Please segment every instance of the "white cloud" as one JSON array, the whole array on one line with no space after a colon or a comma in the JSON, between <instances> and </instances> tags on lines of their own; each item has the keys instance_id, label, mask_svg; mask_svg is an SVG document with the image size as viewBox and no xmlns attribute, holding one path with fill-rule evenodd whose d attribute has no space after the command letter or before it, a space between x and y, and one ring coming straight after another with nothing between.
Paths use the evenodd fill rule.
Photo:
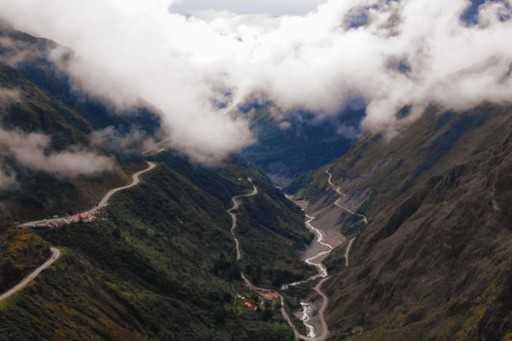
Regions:
<instances>
[{"instance_id":1,"label":"white cloud","mask_svg":"<svg viewBox=\"0 0 512 341\"><path fill-rule=\"evenodd\" d=\"M503 103L512 99L511 69L512 61L512 45L507 43L512 33L512 22L506 19L506 6L482 6L478 24L470 27L458 20L470 2L463 0L421 0L395 1L373 0L330 0L307 14L291 16L242 15L224 12L203 13L200 17L189 17L169 12L170 0L47 0L0 0L0 16L23 30L47 37L71 48L75 53L62 64L81 88L122 108L147 104L160 113L173 146L200 161L211 161L236 151L253 141L245 119L233 113L237 105L251 98L267 99L275 105L282 121L285 113L300 109L328 115L338 111L352 97L362 97L369 104L363 126L367 129L392 133L418 116L430 104L457 110L468 109L484 101ZM405 106L411 107L411 113L405 121L396 119L396 113ZM217 103L228 104L219 110Z\"/></svg>"},{"instance_id":2,"label":"white cloud","mask_svg":"<svg viewBox=\"0 0 512 341\"><path fill-rule=\"evenodd\" d=\"M9 88L0 87L0 109L4 108L4 107L14 103L16 103L20 101L20 94L18 90Z\"/></svg>"},{"instance_id":3,"label":"white cloud","mask_svg":"<svg viewBox=\"0 0 512 341\"><path fill-rule=\"evenodd\" d=\"M115 170L116 164L112 159L81 148L75 147L59 152L50 152L48 149L50 143L50 139L47 135L36 133L32 133L28 134L17 131L7 130L0 128L0 155L4 160L1 169L6 169L5 158L13 158L18 164L31 169L62 177L76 177L81 175L90 176L105 172ZM4 172L0 176L2 181L8 182L13 176Z\"/></svg>"},{"instance_id":4,"label":"white cloud","mask_svg":"<svg viewBox=\"0 0 512 341\"><path fill-rule=\"evenodd\" d=\"M38 59L39 58L44 57L45 52L28 42L17 40L7 36L0 36L0 62L8 65L14 67L24 62L30 62ZM0 30L2 29L0 25Z\"/></svg>"},{"instance_id":5,"label":"white cloud","mask_svg":"<svg viewBox=\"0 0 512 341\"><path fill-rule=\"evenodd\" d=\"M207 11L225 11L240 14L255 14L278 15L293 15L304 14L315 9L320 4L326 0L236 0L178 0L173 4L172 9L175 12L185 14L194 14L203 13Z\"/></svg>"},{"instance_id":6,"label":"white cloud","mask_svg":"<svg viewBox=\"0 0 512 341\"><path fill-rule=\"evenodd\" d=\"M156 141L151 137L147 136L147 134L141 130L133 129L126 134L122 134L114 129L113 127L106 127L108 128L92 132L89 138L91 146L101 148L119 154L142 154L145 152L151 151L159 149Z\"/></svg>"}]
</instances>

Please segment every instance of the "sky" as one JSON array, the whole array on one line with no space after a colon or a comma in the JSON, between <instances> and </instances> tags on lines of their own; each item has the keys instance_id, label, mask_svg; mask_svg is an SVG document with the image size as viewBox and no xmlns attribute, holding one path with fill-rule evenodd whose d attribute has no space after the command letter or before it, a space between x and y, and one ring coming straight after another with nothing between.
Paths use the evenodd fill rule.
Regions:
<instances>
[{"instance_id":1,"label":"sky","mask_svg":"<svg viewBox=\"0 0 512 341\"><path fill-rule=\"evenodd\" d=\"M327 0L310 10L302 0L290 7L290 2L248 2L234 7L228 2L210 2L215 8L191 0L181 4L174 0L0 0L0 17L21 30L57 41L62 47L51 52L50 58L71 77L77 87L89 95L112 105L120 110L145 106L162 116L163 133L172 147L198 162L215 163L255 142L247 115L238 112L239 106L249 102L270 103L276 123L283 127L296 112L307 111L322 119L339 113L354 98L362 99L368 106L361 128L369 132L382 133L391 138L410 125L431 105L447 110L464 111L484 102L500 104L509 103L512 96L512 44L507 43L512 35L512 0L487 1L471 8L471 20L463 20L470 5L469 0ZM396 115L406 107L410 115Z\"/></svg>"},{"instance_id":2,"label":"sky","mask_svg":"<svg viewBox=\"0 0 512 341\"><path fill-rule=\"evenodd\" d=\"M287 15L301 15L313 10L321 3L326 0L181 0L173 4L171 8L173 11L184 14L190 14L199 13L207 11L227 11L242 14L263 14L276 16Z\"/></svg>"}]
</instances>

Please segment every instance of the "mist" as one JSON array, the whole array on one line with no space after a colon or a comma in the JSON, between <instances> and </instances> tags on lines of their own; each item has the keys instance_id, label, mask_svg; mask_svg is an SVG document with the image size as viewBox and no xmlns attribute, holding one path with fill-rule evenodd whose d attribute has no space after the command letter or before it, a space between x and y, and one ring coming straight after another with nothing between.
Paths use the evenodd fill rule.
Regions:
<instances>
[{"instance_id":1,"label":"mist","mask_svg":"<svg viewBox=\"0 0 512 341\"><path fill-rule=\"evenodd\" d=\"M326 1L307 14L287 15L244 14L211 10L188 17L173 10L178 4L168 0L87 0L0 0L0 18L21 30L54 40L65 48L53 50L51 57L60 68L68 73L81 90L122 110L146 105L159 114L163 123L162 132L174 148L201 162L213 162L236 152L254 142L247 118L237 111L239 106L250 101L262 101L273 104L273 113L281 123L298 111L309 111L323 118L338 113L354 98L363 98L368 107L362 125L362 129L394 136L416 119L430 106L459 111L469 109L483 102L502 104L512 99L512 45L508 44L512 31L510 0L488 2L479 7L474 21L469 23L461 19L470 2L465 0L414 0L404 1L340 0ZM401 119L397 113L404 108L409 108L409 115Z\"/></svg>"},{"instance_id":2,"label":"mist","mask_svg":"<svg viewBox=\"0 0 512 341\"><path fill-rule=\"evenodd\" d=\"M7 107L12 104L20 101L20 95L18 90L16 89L7 88L3 87L0 87L0 109L3 109Z\"/></svg>"},{"instance_id":3,"label":"mist","mask_svg":"<svg viewBox=\"0 0 512 341\"><path fill-rule=\"evenodd\" d=\"M43 172L60 177L67 178L71 178L79 176L93 176L105 172L113 171L116 167L115 161L108 157L100 155L94 152L81 147L75 146L63 151L55 152L49 151L50 142L50 137L44 134L38 133L26 133L15 130L7 130L0 127L0 187L12 184L15 177L9 165L13 161L20 165L33 170Z\"/></svg>"},{"instance_id":4,"label":"mist","mask_svg":"<svg viewBox=\"0 0 512 341\"><path fill-rule=\"evenodd\" d=\"M147 135L144 131L133 128L127 134L122 134L113 127L108 127L104 129L92 132L89 137L90 145L97 148L118 154L127 155L133 154L137 155L141 155L145 153L159 149L158 144L153 137Z\"/></svg>"}]
</instances>

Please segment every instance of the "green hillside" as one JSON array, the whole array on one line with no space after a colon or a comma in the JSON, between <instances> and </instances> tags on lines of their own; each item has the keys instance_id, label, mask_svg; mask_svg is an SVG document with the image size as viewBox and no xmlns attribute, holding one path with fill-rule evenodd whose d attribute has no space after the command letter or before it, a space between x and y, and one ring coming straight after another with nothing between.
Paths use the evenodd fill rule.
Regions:
<instances>
[{"instance_id":1,"label":"green hillside","mask_svg":"<svg viewBox=\"0 0 512 341\"><path fill-rule=\"evenodd\" d=\"M506 340L512 329L510 286L512 222L508 208L511 199L510 164L512 122L509 109L484 106L466 113L429 113L388 143L377 136L367 136L331 166L336 181L348 195L343 201L368 216L369 224L358 237L352 249L349 269L343 266L344 248L335 251L329 262L334 275L327 287L332 301L329 311L329 322L334 332L332 339L337 340L347 336L354 340ZM324 170L319 170L304 193L316 206L332 205L335 196L328 188ZM345 233L355 233L346 226L341 222Z\"/></svg>"},{"instance_id":2,"label":"green hillside","mask_svg":"<svg viewBox=\"0 0 512 341\"><path fill-rule=\"evenodd\" d=\"M91 339L125 337L129 339L206 340L213 338L217 340L291 339L289 331L277 312L270 320L261 313L240 312L234 303L237 294L248 294L239 281L232 240L229 230L231 222L226 210L231 203L225 198L250 190L247 182L237 180L248 175L262 177L246 169L235 166L227 166L222 170L212 171L196 168L197 173L187 171L183 165L164 156L158 169L144 177L144 183L130 191L120 193L99 221L92 224L75 224L54 231L38 232L36 237L25 231L16 232L23 237L8 237L4 242L5 249L24 248L20 256L10 256L10 261L22 272L34 267L48 252L39 245L53 245L64 251L64 256L51 269L46 271L27 289L3 305L0 320L3 335L12 340L85 337ZM261 227L267 223L256 211L253 217L244 222L244 228L253 230L255 240L261 239L259 248L247 252L252 258L265 259L265 274L296 272L299 277L305 266L294 256L294 250L309 238L302 226L302 213L289 205L283 196L266 192L266 183L261 183L262 205L281 208L272 228L281 238L267 237L268 232ZM223 185L224 193L216 196L209 193L209 185ZM206 185L192 182L199 173ZM251 205L246 205L243 213L252 212ZM8 281L2 285L6 288L14 281Z\"/></svg>"}]
</instances>

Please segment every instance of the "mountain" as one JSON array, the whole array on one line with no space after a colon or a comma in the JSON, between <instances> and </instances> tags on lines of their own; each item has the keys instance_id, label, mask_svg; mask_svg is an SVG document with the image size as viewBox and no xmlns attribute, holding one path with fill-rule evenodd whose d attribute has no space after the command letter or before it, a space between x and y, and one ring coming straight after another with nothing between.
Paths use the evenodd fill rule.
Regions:
<instances>
[{"instance_id":1,"label":"mountain","mask_svg":"<svg viewBox=\"0 0 512 341\"><path fill-rule=\"evenodd\" d=\"M4 27L0 31L0 89L10 90L16 94L17 100L0 106L0 127L5 131L26 134L35 133L44 134L50 138L49 144L44 153L56 153L75 148L90 148L90 139L93 132L110 127L122 133L134 128L151 133L158 129L159 123L151 113L145 112L116 115L111 109L89 98L75 89L69 79L48 59L49 49L57 45L53 42ZM15 174L17 180L15 184L0 192L0 215L3 226L33 218L51 216L64 212L75 212L91 206L98 201L104 191L129 180L125 171L135 167L133 157L121 154L109 155L104 151L99 154L115 158L120 167L111 172L103 172L95 176L63 177L25 167L16 160L8 160L10 173Z\"/></svg>"},{"instance_id":2,"label":"mountain","mask_svg":"<svg viewBox=\"0 0 512 341\"><path fill-rule=\"evenodd\" d=\"M0 154L3 167L15 176L15 184L0 189L0 297L45 266L21 291L0 300L0 339L17 340L112 339L135 340L293 340L292 332L280 315L280 301L266 301L248 289L240 278L240 271L246 272L256 284L276 289L288 280L300 280L314 272L297 257L313 237L304 227L304 213L284 196L265 175L243 161L234 158L214 167L199 166L172 152L162 152L153 156L127 155L92 145L91 134L111 126L119 132L131 130L133 125L147 134L158 131L159 123L149 111L141 110L130 117L119 116L81 94L44 58L44 51L50 42L21 33L6 30L0 34L0 88L15 94L16 99L1 105L0 119L2 134L24 140L11 148L7 138L0 141L12 149ZM109 171L67 177L21 158L15 152L34 138L38 133L35 146L38 162L54 155L68 155L86 150L114 161L117 167ZM116 188L120 189L92 222L78 221L69 222L58 228L21 228L18 223L55 216L63 217L93 208L107 192ZM244 199L238 213L237 233L244 258L237 262L228 209L232 206L232 197L253 191L249 177L259 191L257 197ZM6 62L21 45L23 51L36 51L35 57L15 64ZM147 167L148 160L157 166L141 176L140 183L127 187L135 173ZM59 256L50 263L53 250L58 250Z\"/></svg>"},{"instance_id":3,"label":"mountain","mask_svg":"<svg viewBox=\"0 0 512 341\"><path fill-rule=\"evenodd\" d=\"M299 111L277 121L270 104L242 107L258 143L215 166L196 164L177 152L161 149L158 140L160 121L152 111L140 107L121 114L80 92L47 55L57 43L0 26L0 340L294 340L298 333L316 335L312 340L357 340L465 340L512 341L512 212L512 125L511 106L484 104L466 112L443 111L432 106L414 122L403 126L394 137L360 132L365 106L354 106L330 118ZM289 200L278 186L284 186L304 208L305 212ZM135 151L120 140L136 138ZM396 119L408 119L408 110L402 110ZM146 142L152 146L146 154L139 147ZM479 13L474 7L466 15Z\"/></svg>"},{"instance_id":4,"label":"mountain","mask_svg":"<svg viewBox=\"0 0 512 341\"><path fill-rule=\"evenodd\" d=\"M49 244L64 251L64 257L37 279L37 284L25 289L22 294L3 304L0 320L3 335L11 340L69 338L96 340L108 338L138 339L193 340L253 340L257 339L276 340L293 339L277 311L270 318L262 312L253 313L238 306L237 295L250 295L240 282L238 266L234 259L234 247L230 232L230 219L226 212L232 195L249 192L248 182L237 180L252 175L261 190L256 210L251 202L244 206L244 212L256 212L243 221L242 228L252 230L250 239L242 238L242 249L250 242L257 243L246 258L261 260L264 277L276 281L284 274L286 278L300 276L307 269L294 255L296 244L304 245L308 236L302 225L303 214L271 187L262 175L234 165L224 167L222 171L214 171L191 165L184 161L163 155L155 160L159 165L155 171L145 176L142 184L132 190L120 193L97 222L90 224L78 223L60 229L30 233L25 230L10 229L3 242L1 267L3 274L20 272L15 280L0 282L3 290L45 259ZM280 208L277 215L257 215L260 206ZM280 237L274 238L266 232L271 227ZM280 223L269 225L268 217L272 217Z\"/></svg>"},{"instance_id":5,"label":"mountain","mask_svg":"<svg viewBox=\"0 0 512 341\"><path fill-rule=\"evenodd\" d=\"M16 185L1 192L0 197L1 206L0 214L3 226L16 221L28 220L33 217L39 217L44 215L51 216L64 210L70 210L74 211L88 206L99 199L100 192L113 184L118 184L127 179L122 169L112 173L106 173L91 177L77 177L73 179L62 177L54 177L46 172L38 171L25 167L15 160L9 161L11 172L16 174ZM3 129L28 134L34 132L44 134L51 137L49 148L55 152L62 151L68 147L88 144L88 137L93 129L91 125L80 113L65 105L22 76L16 69L4 64L0 64L0 88L15 89L23 100L10 104L0 112L0 123Z\"/></svg>"},{"instance_id":6,"label":"mountain","mask_svg":"<svg viewBox=\"0 0 512 341\"><path fill-rule=\"evenodd\" d=\"M0 60L16 69L19 76L29 81L56 101L67 107L76 111L95 129L100 129L112 126L119 130L124 131L128 130L133 126L148 132L154 133L158 130L160 122L158 116L143 108L126 112L114 112L111 107L79 91L66 73L56 66L51 56L52 49L59 47L57 43L43 38L32 36L23 32L7 28L2 29L0 24ZM73 51L66 49L65 53L72 54Z\"/></svg>"},{"instance_id":7,"label":"mountain","mask_svg":"<svg viewBox=\"0 0 512 341\"><path fill-rule=\"evenodd\" d=\"M332 275L325 288L331 300L328 316L332 340L509 340L512 335L511 265L512 217L508 208L512 199L511 164L512 119L510 108L483 105L466 113L430 111L411 126L389 141L378 135L365 135L342 157L315 173L302 193L311 203L311 210L326 212L336 216L332 223L350 238L356 238L350 250L350 265L346 267L345 258L347 243L334 251L328 262ZM338 197L328 184L326 170L332 172L334 181L346 195L340 199L344 206L368 217L367 225L332 204Z\"/></svg>"}]
</instances>

